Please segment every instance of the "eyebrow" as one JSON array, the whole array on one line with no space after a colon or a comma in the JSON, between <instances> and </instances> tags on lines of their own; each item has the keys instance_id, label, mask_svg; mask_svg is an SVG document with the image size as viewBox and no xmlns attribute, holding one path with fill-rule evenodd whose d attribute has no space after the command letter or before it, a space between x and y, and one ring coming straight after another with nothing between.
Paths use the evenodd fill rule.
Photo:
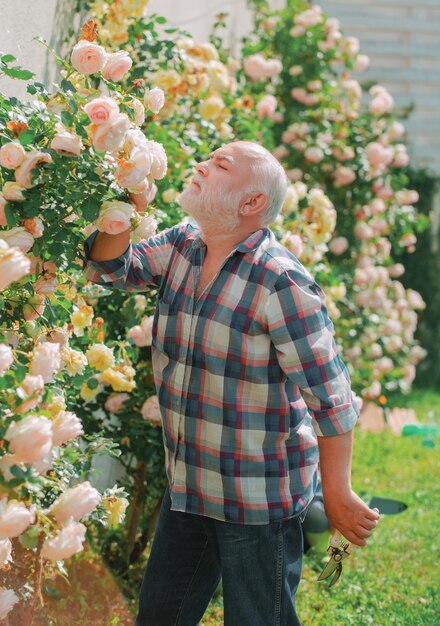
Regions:
<instances>
[{"instance_id":1,"label":"eyebrow","mask_svg":"<svg viewBox=\"0 0 440 626\"><path fill-rule=\"evenodd\" d=\"M232 165L234 164L234 159L231 157L224 155L220 153L220 154L213 152L208 156L211 158L215 158L215 157L220 160L224 160L228 162Z\"/></svg>"}]
</instances>

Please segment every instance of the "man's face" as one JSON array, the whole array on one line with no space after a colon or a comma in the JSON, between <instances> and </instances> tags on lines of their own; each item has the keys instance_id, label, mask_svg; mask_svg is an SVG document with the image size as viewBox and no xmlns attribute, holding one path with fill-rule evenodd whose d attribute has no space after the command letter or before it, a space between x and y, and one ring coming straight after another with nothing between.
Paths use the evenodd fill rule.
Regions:
<instances>
[{"instance_id":1,"label":"man's face","mask_svg":"<svg viewBox=\"0 0 440 626\"><path fill-rule=\"evenodd\" d=\"M240 201L245 194L245 190L248 186L251 178L250 163L249 157L239 144L228 144L216 150L211 154L209 159L200 163L196 167L196 172L190 183L180 196L179 200L182 208L192 216L201 227L215 227L227 232L235 229L240 223L239 209Z\"/></svg>"}]
</instances>

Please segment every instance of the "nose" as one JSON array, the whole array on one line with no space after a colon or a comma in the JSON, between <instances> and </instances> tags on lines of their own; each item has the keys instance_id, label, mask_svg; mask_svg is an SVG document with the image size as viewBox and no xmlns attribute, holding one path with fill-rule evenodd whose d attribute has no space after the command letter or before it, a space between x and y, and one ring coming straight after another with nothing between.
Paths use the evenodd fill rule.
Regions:
<instances>
[{"instance_id":1,"label":"nose","mask_svg":"<svg viewBox=\"0 0 440 626\"><path fill-rule=\"evenodd\" d=\"M207 164L205 160L204 162L198 163L195 168L196 171L200 176L205 177L207 176L208 170Z\"/></svg>"}]
</instances>

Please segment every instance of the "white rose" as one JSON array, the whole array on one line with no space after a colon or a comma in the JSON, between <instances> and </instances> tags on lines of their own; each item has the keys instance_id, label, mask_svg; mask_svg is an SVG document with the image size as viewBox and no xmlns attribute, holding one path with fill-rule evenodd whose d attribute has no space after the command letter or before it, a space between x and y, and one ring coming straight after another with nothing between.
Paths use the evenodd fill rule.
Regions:
<instances>
[{"instance_id":1,"label":"white rose","mask_svg":"<svg viewBox=\"0 0 440 626\"><path fill-rule=\"evenodd\" d=\"M19 502L16 500L11 500L8 502L6 496L0 500L0 539L12 538L21 535L35 520L35 512L34 508L28 509L23 502Z\"/></svg>"},{"instance_id":2,"label":"white rose","mask_svg":"<svg viewBox=\"0 0 440 626\"><path fill-rule=\"evenodd\" d=\"M46 539L42 547L41 554L43 557L53 561L57 561L65 559L83 550L83 543L85 539L86 531L86 527L82 524L71 520L65 527L57 531L56 535Z\"/></svg>"},{"instance_id":3,"label":"white rose","mask_svg":"<svg viewBox=\"0 0 440 626\"><path fill-rule=\"evenodd\" d=\"M29 369L29 373L32 375L41 375L45 383L51 382L56 372L60 369L61 363L60 345L58 343L44 342L35 347L32 360Z\"/></svg>"},{"instance_id":4,"label":"white rose","mask_svg":"<svg viewBox=\"0 0 440 626\"><path fill-rule=\"evenodd\" d=\"M65 524L71 518L76 521L88 516L97 507L101 500L101 494L86 481L69 489L59 496L51 506L48 512L55 517L58 523Z\"/></svg>"},{"instance_id":5,"label":"white rose","mask_svg":"<svg viewBox=\"0 0 440 626\"><path fill-rule=\"evenodd\" d=\"M41 459L49 453L52 447L52 421L43 416L33 415L29 415L18 422L13 421L9 426L4 436L9 443L9 450L21 460L25 463L32 463Z\"/></svg>"}]
</instances>

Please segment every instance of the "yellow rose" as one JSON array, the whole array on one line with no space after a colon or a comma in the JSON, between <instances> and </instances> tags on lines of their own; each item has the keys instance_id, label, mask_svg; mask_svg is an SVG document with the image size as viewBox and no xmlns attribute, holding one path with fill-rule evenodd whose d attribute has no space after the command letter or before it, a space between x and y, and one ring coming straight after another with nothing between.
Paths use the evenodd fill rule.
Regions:
<instances>
[{"instance_id":1,"label":"yellow rose","mask_svg":"<svg viewBox=\"0 0 440 626\"><path fill-rule=\"evenodd\" d=\"M84 335L84 329L91 325L94 313L92 307L87 305L83 305L71 314L71 322L74 328L74 334L79 337Z\"/></svg>"},{"instance_id":2,"label":"yellow rose","mask_svg":"<svg viewBox=\"0 0 440 626\"><path fill-rule=\"evenodd\" d=\"M87 402L89 402L95 398L98 393L102 390L102 386L98 385L93 389L92 389L88 386L87 382L84 382L81 387L80 391L80 395L83 400Z\"/></svg>"},{"instance_id":3,"label":"yellow rose","mask_svg":"<svg viewBox=\"0 0 440 626\"><path fill-rule=\"evenodd\" d=\"M177 86L181 82L181 78L177 71L173 70L162 70L154 74L154 84L160 88L165 91L170 91L172 88Z\"/></svg>"},{"instance_id":4,"label":"yellow rose","mask_svg":"<svg viewBox=\"0 0 440 626\"><path fill-rule=\"evenodd\" d=\"M171 188L166 190L162 193L162 200L166 203L168 204L174 201L175 201L179 194L178 193L175 189Z\"/></svg>"},{"instance_id":5,"label":"yellow rose","mask_svg":"<svg viewBox=\"0 0 440 626\"><path fill-rule=\"evenodd\" d=\"M66 347L61 350L61 360L67 371L70 375L81 374L84 370L87 365L87 359L85 355L81 352L73 349L69 347Z\"/></svg>"},{"instance_id":6,"label":"yellow rose","mask_svg":"<svg viewBox=\"0 0 440 626\"><path fill-rule=\"evenodd\" d=\"M103 344L94 344L87 350L86 355L88 361L90 366L99 371L103 371L114 366L115 362L113 350L109 348Z\"/></svg>"},{"instance_id":7,"label":"yellow rose","mask_svg":"<svg viewBox=\"0 0 440 626\"><path fill-rule=\"evenodd\" d=\"M104 498L103 502L106 518L107 523L111 526L119 524L124 520L126 510L130 502L125 498L116 498L114 495L108 498Z\"/></svg>"},{"instance_id":8,"label":"yellow rose","mask_svg":"<svg viewBox=\"0 0 440 626\"><path fill-rule=\"evenodd\" d=\"M110 385L114 391L123 392L129 392L133 390L136 385L135 381L133 379L136 371L130 366L116 366L118 367L106 369L102 374L101 381Z\"/></svg>"},{"instance_id":9,"label":"yellow rose","mask_svg":"<svg viewBox=\"0 0 440 626\"><path fill-rule=\"evenodd\" d=\"M207 66L207 69L211 84L214 89L220 91L227 91L230 85L231 80L226 67L220 62L216 61L210 61Z\"/></svg>"},{"instance_id":10,"label":"yellow rose","mask_svg":"<svg viewBox=\"0 0 440 626\"><path fill-rule=\"evenodd\" d=\"M205 119L212 119L214 120L220 117L225 107L224 101L218 96L211 96L199 104L199 109L200 115Z\"/></svg>"}]
</instances>

